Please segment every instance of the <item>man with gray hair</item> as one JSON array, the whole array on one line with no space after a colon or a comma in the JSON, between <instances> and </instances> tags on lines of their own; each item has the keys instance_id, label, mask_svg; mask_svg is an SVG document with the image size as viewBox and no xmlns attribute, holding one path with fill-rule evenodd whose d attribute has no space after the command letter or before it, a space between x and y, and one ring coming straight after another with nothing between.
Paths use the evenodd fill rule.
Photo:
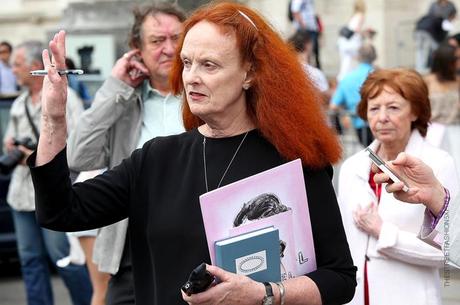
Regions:
<instances>
[{"instance_id":1,"label":"man with gray hair","mask_svg":"<svg viewBox=\"0 0 460 305\"><path fill-rule=\"evenodd\" d=\"M136 149L142 147L145 142L155 137L180 133L184 131L181 113L182 100L171 94L168 78L185 17L181 9L170 3L151 4L138 8L134 11L134 20L129 37L129 45L131 49L118 59L111 71L111 75L97 92L90 108L86 110L81 119L81 123L70 137L68 143L68 161L71 168L78 171L84 171L105 168L113 168ZM130 249L130 238L128 219L100 229L95 241L93 257L99 271L111 274L106 296L106 305L124 305L135 304Z\"/></svg>"},{"instance_id":2,"label":"man with gray hair","mask_svg":"<svg viewBox=\"0 0 460 305\"><path fill-rule=\"evenodd\" d=\"M372 141L373 137L367 123L356 115L356 107L361 100L360 89L370 72L374 70L373 62L376 60L377 55L374 47L370 44L365 44L358 50L358 58L359 64L356 68L345 75L338 85L336 90L333 95L330 106L331 111L337 111L341 106L347 113L347 119L343 120L344 125L350 125L348 116L351 117L351 123L357 134L360 143L364 146L368 146Z\"/></svg>"},{"instance_id":3,"label":"man with gray hair","mask_svg":"<svg viewBox=\"0 0 460 305\"><path fill-rule=\"evenodd\" d=\"M25 159L32 153L33 147L38 141L40 127L41 105L41 96L43 77L29 75L31 70L43 69L42 56L43 44L37 41L28 41L17 46L12 57L12 68L19 84L24 91L12 104L8 126L5 134L4 147L8 153L19 150L23 153L12 167L11 180L7 196L7 200L11 207L15 228L19 255L26 292L28 305L50 305L54 304L48 262L48 257L56 267L59 261L70 256L70 246L69 241L65 233L52 231L39 226L35 218L35 201L34 190L29 169L25 164ZM90 305L92 290L86 266L74 264L71 262L62 267L57 267L57 271L64 281L74 305ZM67 119L69 123L69 131L77 122L78 117L83 111L83 104L72 90L68 90Z\"/></svg>"}]
</instances>

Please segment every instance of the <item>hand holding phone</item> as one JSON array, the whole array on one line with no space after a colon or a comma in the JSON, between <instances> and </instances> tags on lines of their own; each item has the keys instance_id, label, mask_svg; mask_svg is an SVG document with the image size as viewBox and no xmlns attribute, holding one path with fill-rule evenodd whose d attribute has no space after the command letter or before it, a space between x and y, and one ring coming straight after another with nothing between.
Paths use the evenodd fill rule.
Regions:
<instances>
[{"instance_id":1,"label":"hand holding phone","mask_svg":"<svg viewBox=\"0 0 460 305\"><path fill-rule=\"evenodd\" d=\"M215 278L211 273L206 270L206 264L202 263L196 268L192 271L189 277L187 282L182 286L182 290L189 296L193 294L205 291L212 283Z\"/></svg>"},{"instance_id":2,"label":"hand holding phone","mask_svg":"<svg viewBox=\"0 0 460 305\"><path fill-rule=\"evenodd\" d=\"M383 172L388 175L391 181L395 183L399 182L403 182L404 184L403 190L404 192L408 192L409 191L409 187L402 179L398 177L396 173L391 170L380 157L376 154L368 147L365 150L369 153L369 157L376 166Z\"/></svg>"}]
</instances>

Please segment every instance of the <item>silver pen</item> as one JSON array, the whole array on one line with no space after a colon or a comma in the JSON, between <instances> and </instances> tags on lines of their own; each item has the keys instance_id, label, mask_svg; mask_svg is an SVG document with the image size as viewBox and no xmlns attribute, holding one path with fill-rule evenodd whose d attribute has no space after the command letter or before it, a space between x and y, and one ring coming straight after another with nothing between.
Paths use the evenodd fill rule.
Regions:
<instances>
[{"instance_id":1,"label":"silver pen","mask_svg":"<svg viewBox=\"0 0 460 305\"><path fill-rule=\"evenodd\" d=\"M59 75L79 75L84 74L84 71L80 69L67 69L63 70L59 70L57 71ZM47 70L34 70L29 73L33 76L43 76L48 75L48 74Z\"/></svg>"}]
</instances>

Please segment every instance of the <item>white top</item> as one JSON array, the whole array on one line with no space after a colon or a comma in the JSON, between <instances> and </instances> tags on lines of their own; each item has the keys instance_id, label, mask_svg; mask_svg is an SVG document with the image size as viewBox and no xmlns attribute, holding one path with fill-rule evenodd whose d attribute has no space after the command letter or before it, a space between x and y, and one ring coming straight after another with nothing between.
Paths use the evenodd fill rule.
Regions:
<instances>
[{"instance_id":1,"label":"white top","mask_svg":"<svg viewBox=\"0 0 460 305\"><path fill-rule=\"evenodd\" d=\"M324 92L328 90L329 88L329 84L325 75L321 70L317 68L307 64L306 65L305 63L304 68L305 71L319 91Z\"/></svg>"},{"instance_id":2,"label":"white top","mask_svg":"<svg viewBox=\"0 0 460 305\"><path fill-rule=\"evenodd\" d=\"M291 4L291 11L294 13L300 13L301 16L306 26L306 30L314 31L318 31L318 26L316 20L316 15L314 5L314 1L312 0L293 0ZM301 26L295 21L294 24L297 30Z\"/></svg>"},{"instance_id":3,"label":"white top","mask_svg":"<svg viewBox=\"0 0 460 305\"><path fill-rule=\"evenodd\" d=\"M384 186L378 206L378 212L383 222L379 238L370 237L365 233L359 230L354 223L352 213L359 206L364 207L373 202L377 203L377 199L368 182L371 162L367 154L363 150L349 158L343 163L339 175L339 182L338 199L341 212L354 263L358 267L356 292L353 300L350 304L363 305L363 272L365 253L370 259L367 263L370 301L371 305L398 305L402 304L441 305L440 282L438 269L444 266L444 252L422 241L418 237L423 224L425 213L425 207L421 204L411 204L398 201L393 195L386 192ZM446 152L432 146L425 141L418 131L413 131L405 150L408 153L416 156L429 165L438 179L450 190L454 197L458 192L459 184L452 157ZM376 139L370 146L375 151L380 144Z\"/></svg>"},{"instance_id":4,"label":"white top","mask_svg":"<svg viewBox=\"0 0 460 305\"><path fill-rule=\"evenodd\" d=\"M355 32L357 32L361 31L364 20L364 15L361 13L355 13L350 19L348 23L348 28Z\"/></svg>"}]
</instances>

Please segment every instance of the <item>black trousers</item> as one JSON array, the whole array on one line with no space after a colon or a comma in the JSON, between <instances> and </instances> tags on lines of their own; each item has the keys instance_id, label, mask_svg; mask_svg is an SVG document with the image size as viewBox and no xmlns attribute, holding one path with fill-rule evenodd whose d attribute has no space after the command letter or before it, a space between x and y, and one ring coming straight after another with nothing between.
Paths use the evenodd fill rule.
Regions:
<instances>
[{"instance_id":1,"label":"black trousers","mask_svg":"<svg viewBox=\"0 0 460 305\"><path fill-rule=\"evenodd\" d=\"M366 147L370 145L374 139L374 138L369 127L367 126L364 127L356 129L359 141L364 147Z\"/></svg>"},{"instance_id":2,"label":"black trousers","mask_svg":"<svg viewBox=\"0 0 460 305\"><path fill-rule=\"evenodd\" d=\"M106 298L106 305L135 305L134 288L133 282L132 265L127 266L120 266L119 270L116 274L112 276L109 282Z\"/></svg>"}]
</instances>

